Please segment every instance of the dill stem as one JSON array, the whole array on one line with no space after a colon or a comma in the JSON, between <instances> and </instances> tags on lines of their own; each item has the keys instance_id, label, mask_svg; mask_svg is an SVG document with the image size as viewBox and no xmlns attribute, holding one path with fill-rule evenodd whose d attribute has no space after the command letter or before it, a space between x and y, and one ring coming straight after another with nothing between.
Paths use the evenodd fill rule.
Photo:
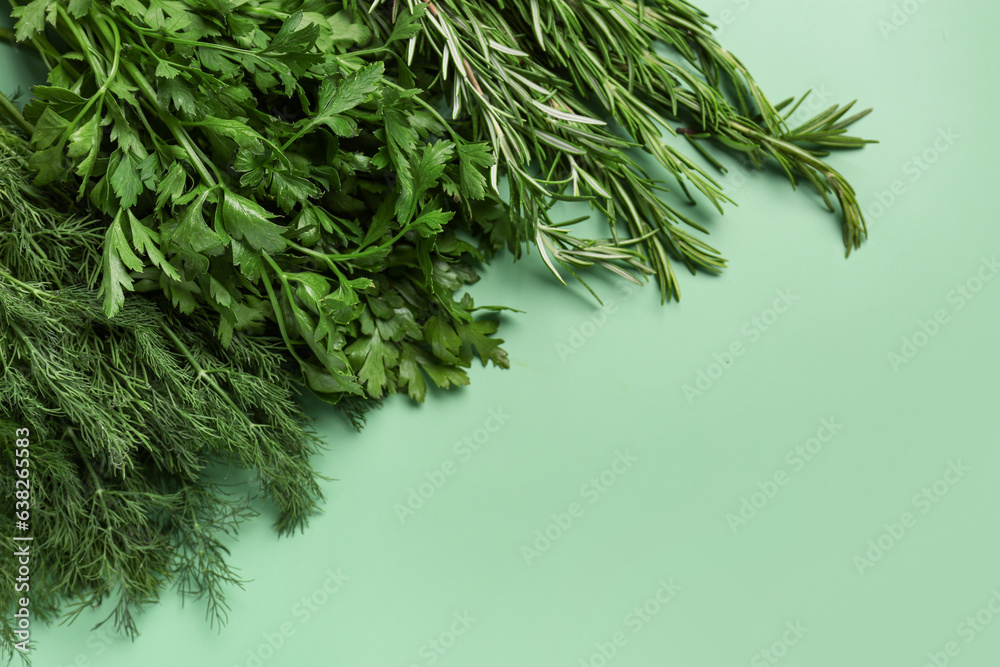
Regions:
<instances>
[{"instance_id":1,"label":"dill stem","mask_svg":"<svg viewBox=\"0 0 1000 667\"><path fill-rule=\"evenodd\" d=\"M111 514L104 498L104 489L99 477L90 462L89 457L83 450L77 440L73 438L74 445L81 458L90 474L93 481L96 487L95 496L99 501L104 511L107 522L110 523ZM110 532L110 526L106 525L103 530Z\"/></svg>"},{"instance_id":2,"label":"dill stem","mask_svg":"<svg viewBox=\"0 0 1000 667\"><path fill-rule=\"evenodd\" d=\"M213 388L226 403L230 407L235 411L245 416L244 412L233 402L231 398L219 385L213 377L206 372L194 357L190 350L170 328L162 321L160 321L161 328L182 353L188 361L197 372L197 378L206 382Z\"/></svg>"},{"instance_id":3,"label":"dill stem","mask_svg":"<svg viewBox=\"0 0 1000 667\"><path fill-rule=\"evenodd\" d=\"M0 268L0 277L8 282L29 292L34 296L49 303L52 299L49 294L15 278L11 274Z\"/></svg>"}]
</instances>

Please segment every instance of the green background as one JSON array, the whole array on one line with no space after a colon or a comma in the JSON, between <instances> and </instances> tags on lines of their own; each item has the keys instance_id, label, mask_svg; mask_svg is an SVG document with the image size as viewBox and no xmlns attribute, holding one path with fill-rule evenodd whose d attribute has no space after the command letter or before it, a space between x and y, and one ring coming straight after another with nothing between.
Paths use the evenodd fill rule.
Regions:
<instances>
[{"instance_id":1,"label":"green background","mask_svg":"<svg viewBox=\"0 0 1000 667\"><path fill-rule=\"evenodd\" d=\"M720 277L682 275L683 301L662 308L654 286L627 292L610 279L593 283L609 305L603 315L580 286L561 287L548 275L537 254L515 264L505 257L472 290L477 301L518 307L527 314L505 316L501 330L513 368L473 368L472 387L415 406L396 396L358 434L319 407L311 411L331 448L316 464L328 476L326 509L302 536L278 541L265 519L245 527L231 557L251 583L232 591L230 623L220 634L207 628L203 606L170 596L142 616L137 642L90 630L96 613L68 627L35 628L37 665L278 667L319 665L468 666L838 665L996 665L1000 649L1000 610L997 514L1000 285L989 266L1000 249L1000 226L995 202L998 4L990 1L700 0L721 28L720 40L745 62L774 100L813 89L822 106L854 99L877 110L857 131L882 143L831 160L854 184L868 217L870 241L845 261L838 222L812 195L766 173L744 176L737 161L722 183L740 205L720 217L700 212L732 266ZM39 81L39 70L7 46L0 46L0 82L5 90ZM397 507L442 469L453 471L413 515L400 518ZM505 421L495 433L486 432L492 409ZM730 361L725 354L737 341L744 352ZM535 544L545 530L557 539ZM484 443L473 452L463 439Z\"/></svg>"}]
</instances>

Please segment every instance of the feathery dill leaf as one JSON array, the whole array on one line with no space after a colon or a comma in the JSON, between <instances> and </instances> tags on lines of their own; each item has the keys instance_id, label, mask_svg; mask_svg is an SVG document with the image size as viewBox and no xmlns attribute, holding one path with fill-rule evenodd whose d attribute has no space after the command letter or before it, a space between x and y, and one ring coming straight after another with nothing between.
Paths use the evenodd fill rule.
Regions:
<instances>
[{"instance_id":1,"label":"feathery dill leaf","mask_svg":"<svg viewBox=\"0 0 1000 667\"><path fill-rule=\"evenodd\" d=\"M295 400L298 382L286 366L281 340L236 332L227 348L215 336L215 325L203 314L180 315L160 299L140 297L130 300L113 319L108 317L94 285L105 223L74 203L71 194L56 186L36 187L30 183L29 152L19 137L0 129L0 364L4 380L0 387L0 467L14 471L15 428L29 428L32 544L31 608L36 620L72 619L91 606L110 599L114 627L135 637L138 612L171 585L186 597L205 600L206 615L213 624L226 621L226 590L242 582L228 562L227 543L240 523L257 514L261 498L274 505L279 534L300 530L322 501L318 475L308 461L321 445ZM214 464L250 472L253 484L223 487L206 472ZM0 608L13 608L16 568L5 566L0 574ZM13 503L4 505L0 544L13 554ZM13 655L12 616L5 613L0 630L0 651ZM0 495L13 498L15 476L0 475Z\"/></svg>"}]
</instances>

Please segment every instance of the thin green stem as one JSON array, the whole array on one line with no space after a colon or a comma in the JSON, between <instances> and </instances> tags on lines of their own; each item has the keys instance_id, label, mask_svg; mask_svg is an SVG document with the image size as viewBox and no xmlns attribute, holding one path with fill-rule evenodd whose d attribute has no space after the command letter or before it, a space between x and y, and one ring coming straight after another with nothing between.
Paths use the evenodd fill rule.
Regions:
<instances>
[{"instance_id":1,"label":"thin green stem","mask_svg":"<svg viewBox=\"0 0 1000 667\"><path fill-rule=\"evenodd\" d=\"M26 120L19 110L7 96L0 92L0 112L30 137L34 132L34 126Z\"/></svg>"},{"instance_id":2,"label":"thin green stem","mask_svg":"<svg viewBox=\"0 0 1000 667\"><path fill-rule=\"evenodd\" d=\"M97 59L98 54L91 41L79 26L77 21L73 20L62 6L57 4L57 11L61 16L65 25L76 40L78 45L94 72L100 73L106 82L108 78L104 76L103 69ZM117 51L115 55L117 59Z\"/></svg>"},{"instance_id":3,"label":"thin green stem","mask_svg":"<svg viewBox=\"0 0 1000 667\"><path fill-rule=\"evenodd\" d=\"M15 278L9 272L0 269L0 278L24 290L29 292L34 296L46 302L52 302L58 298L42 290L39 290L33 286L23 282Z\"/></svg>"},{"instance_id":4,"label":"thin green stem","mask_svg":"<svg viewBox=\"0 0 1000 667\"><path fill-rule=\"evenodd\" d=\"M196 379L204 381L212 387L228 406L248 420L245 414L233 401L226 391L224 391L214 378L209 375L195 358L190 350L171 329L167 326L165 322L161 321L161 328L168 337L193 367L197 373Z\"/></svg>"},{"instance_id":5,"label":"thin green stem","mask_svg":"<svg viewBox=\"0 0 1000 667\"><path fill-rule=\"evenodd\" d=\"M217 181L209 172L205 165L199 157L199 151L185 129L180 124L174 116L162 108L155 92L152 87L135 65L129 62L125 62L125 69L140 88L147 99L147 102L159 116L171 132L188 154L192 164L204 181L211 187L216 187ZM213 163L212 168L216 169Z\"/></svg>"},{"instance_id":6,"label":"thin green stem","mask_svg":"<svg viewBox=\"0 0 1000 667\"><path fill-rule=\"evenodd\" d=\"M289 240L287 242L289 246L303 253L316 258L324 260L332 271L343 281L347 280L345 276L332 260L330 256L300 245Z\"/></svg>"},{"instance_id":7,"label":"thin green stem","mask_svg":"<svg viewBox=\"0 0 1000 667\"><path fill-rule=\"evenodd\" d=\"M264 276L263 283L268 294L274 313L274 318L278 325L283 340L288 350L291 354L301 366L306 365L304 361L297 353L287 333L284 321L284 315L280 307L280 303L267 276ZM271 266L275 272L276 277L283 280L283 271L271 257L263 252L263 257Z\"/></svg>"},{"instance_id":8,"label":"thin green stem","mask_svg":"<svg viewBox=\"0 0 1000 667\"><path fill-rule=\"evenodd\" d=\"M84 452L76 438L73 438L74 445L80 457L89 473L96 488L94 495L99 501L104 511L105 518L110 524L110 512L108 507L104 498L104 489L99 476L93 467L90 462L90 455ZM109 525L106 525L102 528L109 533L111 529Z\"/></svg>"}]
</instances>

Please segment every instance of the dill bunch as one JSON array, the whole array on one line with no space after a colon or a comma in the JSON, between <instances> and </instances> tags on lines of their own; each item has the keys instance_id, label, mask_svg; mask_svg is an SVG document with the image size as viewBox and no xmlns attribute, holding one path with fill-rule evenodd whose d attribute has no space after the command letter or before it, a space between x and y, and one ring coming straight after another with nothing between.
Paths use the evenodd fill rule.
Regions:
<instances>
[{"instance_id":1,"label":"dill bunch","mask_svg":"<svg viewBox=\"0 0 1000 667\"><path fill-rule=\"evenodd\" d=\"M242 582L227 560L227 542L240 523L258 514L259 498L272 504L279 535L301 529L322 500L318 476L308 460L322 446L296 402L297 376L288 369L281 340L236 333L227 348L217 340L214 324L201 314L182 315L161 300L135 297L113 318L107 317L95 286L105 223L77 206L64 186L33 187L25 143L14 135L0 129L0 363L4 380L0 387L0 467L14 471L16 428L30 430L31 610L36 620L50 621L63 613L71 620L88 607L111 599L113 625L134 638L137 613L171 585L186 597L205 600L207 617L214 623L226 620L226 589ZM13 610L16 567L0 569L0 609ZM14 504L3 504L0 549L13 554ZM208 471L217 465L247 472L253 480L247 484L222 485ZM12 655L14 639L11 613L0 627L0 650ZM14 497L15 475L0 475L0 495Z\"/></svg>"},{"instance_id":2,"label":"dill bunch","mask_svg":"<svg viewBox=\"0 0 1000 667\"><path fill-rule=\"evenodd\" d=\"M684 0L500 0L361 0L373 30L384 38L401 24L422 27L410 40L391 42L398 59L412 66L432 102L451 108L452 126L469 140L489 142L510 185L510 220L505 244L517 255L524 244L533 242L554 274L562 281L557 264L576 276L576 268L599 265L617 272L656 275L664 301L681 296L673 264L678 260L691 271L721 272L727 261L700 237L709 232L682 209L700 198L721 211L730 200L716 180L693 157L700 155L721 173L726 170L715 155L720 150L741 154L758 167L775 162L796 186L802 179L814 187L832 212L839 206L846 251L859 247L868 232L854 192L849 182L823 159L832 149L858 149L871 141L846 135L847 128L869 112L850 114L853 104L834 106L793 128L786 122L806 97L771 103L742 62L715 40L706 14ZM549 209L558 200L585 200L608 217L610 239L579 238L569 230L576 221L553 222ZM680 198L639 163L643 152L674 177ZM688 141L691 151L685 152L662 134Z\"/></svg>"}]
</instances>

